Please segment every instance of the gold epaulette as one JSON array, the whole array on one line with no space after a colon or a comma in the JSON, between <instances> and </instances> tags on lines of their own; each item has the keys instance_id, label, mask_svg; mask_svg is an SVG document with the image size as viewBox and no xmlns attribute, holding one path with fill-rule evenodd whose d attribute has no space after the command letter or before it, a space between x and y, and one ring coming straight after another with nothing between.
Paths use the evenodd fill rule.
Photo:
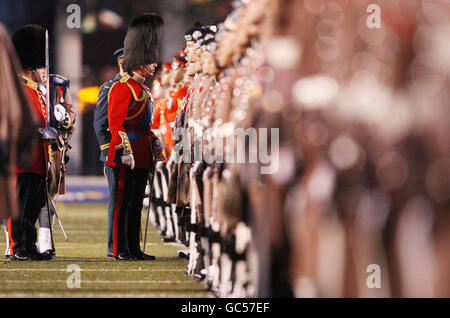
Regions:
<instances>
[{"instance_id":1,"label":"gold epaulette","mask_svg":"<svg viewBox=\"0 0 450 318\"><path fill-rule=\"evenodd\" d=\"M120 80L118 81L121 83L127 83L131 78L132 77L127 74L124 74Z\"/></svg>"},{"instance_id":2,"label":"gold epaulette","mask_svg":"<svg viewBox=\"0 0 450 318\"><path fill-rule=\"evenodd\" d=\"M136 102L141 102L145 99L147 94L145 93L141 95L143 96L139 98L133 88L128 82L132 77L127 74L126 74L122 76L122 78L118 81L121 83L123 83L127 85L131 92L133 97ZM115 82L111 87L108 94L108 102L109 104L109 100L110 94L113 88L118 82Z\"/></svg>"},{"instance_id":3,"label":"gold epaulette","mask_svg":"<svg viewBox=\"0 0 450 318\"><path fill-rule=\"evenodd\" d=\"M25 81L24 84L28 87L34 90L37 90L38 86L39 85L35 82L31 80L24 76L21 76L21 78Z\"/></svg>"}]
</instances>

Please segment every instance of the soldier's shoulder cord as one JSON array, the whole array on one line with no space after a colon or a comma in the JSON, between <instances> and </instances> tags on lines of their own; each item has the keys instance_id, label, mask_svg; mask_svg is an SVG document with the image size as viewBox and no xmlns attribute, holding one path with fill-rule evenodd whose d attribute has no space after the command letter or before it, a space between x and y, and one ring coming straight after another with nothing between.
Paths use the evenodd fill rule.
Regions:
<instances>
[{"instance_id":1,"label":"soldier's shoulder cord","mask_svg":"<svg viewBox=\"0 0 450 318\"><path fill-rule=\"evenodd\" d=\"M118 81L121 83L123 83L127 85L131 92L133 97L136 102L141 102L146 98L146 94L143 94L143 95L140 99L137 95L135 91L131 85L127 82L132 78L130 75L126 74L122 76L122 78Z\"/></svg>"}]
</instances>

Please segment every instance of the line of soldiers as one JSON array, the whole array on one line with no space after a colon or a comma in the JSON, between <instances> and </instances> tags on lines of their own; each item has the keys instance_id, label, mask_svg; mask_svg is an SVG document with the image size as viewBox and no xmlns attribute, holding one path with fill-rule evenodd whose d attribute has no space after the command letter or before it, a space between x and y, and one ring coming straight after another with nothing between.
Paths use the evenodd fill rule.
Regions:
<instances>
[{"instance_id":1,"label":"line of soldiers","mask_svg":"<svg viewBox=\"0 0 450 318\"><path fill-rule=\"evenodd\" d=\"M224 159L233 153L228 142L221 153L212 151L212 158L202 157L203 150L215 148L224 138L230 141L236 128L245 127L246 113L251 99L260 96L262 91L261 70L264 60L260 37L274 9L273 4L265 0L237 4L237 9L224 20L211 25L196 24L185 33L186 47L175 55L171 64L165 63L159 78L154 83L152 91L155 98L155 110L160 108L155 115L152 127L169 155L165 161L158 162L152 186L147 192L152 193L151 210L151 222L158 227L166 242L183 243L187 249L179 251L179 256L189 259L187 273L196 279L203 281L209 290L220 296L248 297L257 295L257 285L250 275L257 272L254 262L255 253L250 247L252 240L249 215L246 210L246 199L240 187L235 187L236 177L233 171L235 167ZM148 206L150 200L146 199L143 206ZM207 136L207 130L215 132Z\"/></svg>"},{"instance_id":2,"label":"line of soldiers","mask_svg":"<svg viewBox=\"0 0 450 318\"><path fill-rule=\"evenodd\" d=\"M1 214L6 236L6 246L5 257L14 260L51 260L55 255L52 228L56 215L55 201L58 195L65 193L64 175L68 161L67 150L70 149L69 141L75 121L75 112L71 101L69 89L70 81L59 75L48 74L48 36L45 29L37 25L25 25L12 36L13 51L8 36L4 35L3 45L9 52L9 60L5 54L2 83L6 92L1 103L2 112L9 113L10 122L2 120L2 132L1 141L4 146L2 152L2 175L7 185L6 192L2 191L6 212ZM39 242L35 225L38 220L39 226ZM16 53L21 66L16 65ZM21 124L19 131L14 125ZM14 81L7 79L17 77ZM22 119L20 113L22 109Z\"/></svg>"},{"instance_id":3,"label":"line of soldiers","mask_svg":"<svg viewBox=\"0 0 450 318\"><path fill-rule=\"evenodd\" d=\"M189 257L187 273L200 280L219 297L418 297L449 296L450 166L448 95L449 74L448 52L445 48L446 22L450 9L447 2L398 1L394 4L381 4L382 28L369 28L367 9L372 1L336 1L249 0L235 3L235 9L223 22L207 26L196 25L186 33L186 63L183 79L167 64L152 90L160 107L160 120L154 123L164 137L170 125L175 143L167 162L158 163L153 187L152 222L159 227L166 240L183 242L188 249L180 254ZM260 174L266 162L243 164L217 160L209 162L197 152L226 141L222 154L234 153L228 143L238 128L253 128L269 128L267 142L279 169L273 174ZM176 120L172 123L167 120L168 105L178 107ZM241 145L251 157L251 145L245 140ZM188 91L175 99L178 87L182 87ZM178 128L184 128L189 132L183 135Z\"/></svg>"}]
</instances>

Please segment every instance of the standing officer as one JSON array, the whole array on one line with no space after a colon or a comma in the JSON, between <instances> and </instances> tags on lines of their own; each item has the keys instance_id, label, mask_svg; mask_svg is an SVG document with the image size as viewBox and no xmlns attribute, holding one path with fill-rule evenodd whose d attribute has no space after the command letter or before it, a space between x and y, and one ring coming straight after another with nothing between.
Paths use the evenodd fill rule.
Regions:
<instances>
[{"instance_id":1,"label":"standing officer","mask_svg":"<svg viewBox=\"0 0 450 318\"><path fill-rule=\"evenodd\" d=\"M105 164L104 173L107 178L107 181L110 195L108 205L107 251L107 257L113 257L113 230L114 198L114 194L116 190L114 187L114 177L111 167L106 165L106 160L111 140L111 134L109 130L108 119L108 98L111 87L121 79L125 74L122 67L123 61L123 53L124 49L120 48L113 53L115 57L119 68L119 73L113 78L104 83L100 88L94 115L94 128L100 148L100 161Z\"/></svg>"},{"instance_id":2,"label":"standing officer","mask_svg":"<svg viewBox=\"0 0 450 318\"><path fill-rule=\"evenodd\" d=\"M152 145L156 137L150 132L150 126L152 115L152 100L149 88L144 82L146 78L152 76L157 65L160 34L159 30L163 23L162 17L152 14L142 14L134 19L128 29L124 44L124 58L123 67L126 74L110 89L108 105L108 116L111 138L107 159L107 166L111 167L114 179L113 208L113 257L117 260L155 260L154 256L144 254L140 249L139 240L142 205L149 172L154 172L154 164L152 156Z\"/></svg>"},{"instance_id":3,"label":"standing officer","mask_svg":"<svg viewBox=\"0 0 450 318\"><path fill-rule=\"evenodd\" d=\"M17 182L17 192L19 203L19 218L14 220L10 218L8 222L8 230L10 254L9 258L13 260L51 260L51 255L38 252L35 244L37 236L35 225L41 209L45 201L45 178L47 171L48 144L41 140L33 155L31 168L18 166L16 170ZM26 25L16 32L13 37L13 42L23 68L20 78L30 102L40 120L40 127L45 128L47 116L46 93L43 85L46 81L45 56L45 30L37 25Z\"/></svg>"}]
</instances>

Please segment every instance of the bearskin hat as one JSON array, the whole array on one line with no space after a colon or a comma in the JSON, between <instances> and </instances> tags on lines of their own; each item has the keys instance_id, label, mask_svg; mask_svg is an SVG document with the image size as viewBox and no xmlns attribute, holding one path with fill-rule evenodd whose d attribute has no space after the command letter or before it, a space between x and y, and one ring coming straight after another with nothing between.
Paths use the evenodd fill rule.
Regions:
<instances>
[{"instance_id":1,"label":"bearskin hat","mask_svg":"<svg viewBox=\"0 0 450 318\"><path fill-rule=\"evenodd\" d=\"M45 67L45 29L38 25L26 25L21 28L13 35L12 40L23 69L34 69L38 68Z\"/></svg>"},{"instance_id":2,"label":"bearskin hat","mask_svg":"<svg viewBox=\"0 0 450 318\"><path fill-rule=\"evenodd\" d=\"M150 13L146 13L138 16L131 23L128 28L124 43L124 61L123 66L125 71L131 71L139 66L158 62L159 58L159 51L160 29L163 23L163 19L158 15Z\"/></svg>"}]
</instances>

